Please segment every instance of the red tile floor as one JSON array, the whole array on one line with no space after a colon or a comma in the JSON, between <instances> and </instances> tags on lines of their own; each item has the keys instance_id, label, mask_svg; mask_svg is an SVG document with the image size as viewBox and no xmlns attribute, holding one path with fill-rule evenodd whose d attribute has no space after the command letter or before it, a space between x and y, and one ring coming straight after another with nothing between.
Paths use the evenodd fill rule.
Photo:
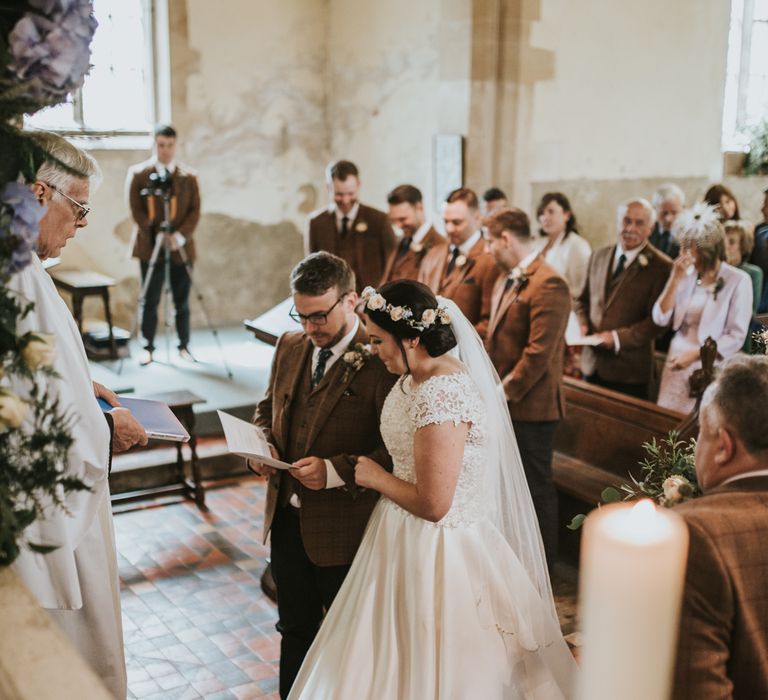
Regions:
<instances>
[{"instance_id":1,"label":"red tile floor","mask_svg":"<svg viewBox=\"0 0 768 700\"><path fill-rule=\"evenodd\" d=\"M190 502L160 505L146 504L114 517L117 545L130 699L140 700L277 698L277 667L279 656L279 636L275 630L276 608L261 592L259 578L266 564L267 549L261 544L264 484L259 478L244 478L207 491L208 513L202 513Z\"/></svg>"},{"instance_id":2,"label":"red tile floor","mask_svg":"<svg viewBox=\"0 0 768 700\"><path fill-rule=\"evenodd\" d=\"M276 608L261 591L259 578L266 564L267 548L261 544L264 496L264 481L254 476L226 482L219 482L205 494L209 512L201 513L192 502L159 505L149 502L114 516L122 597L126 661L128 666L129 698L139 700L278 698L277 687L279 636L275 630ZM554 578L555 598L564 634L574 630L576 614L575 574L558 565Z\"/></svg>"}]
</instances>

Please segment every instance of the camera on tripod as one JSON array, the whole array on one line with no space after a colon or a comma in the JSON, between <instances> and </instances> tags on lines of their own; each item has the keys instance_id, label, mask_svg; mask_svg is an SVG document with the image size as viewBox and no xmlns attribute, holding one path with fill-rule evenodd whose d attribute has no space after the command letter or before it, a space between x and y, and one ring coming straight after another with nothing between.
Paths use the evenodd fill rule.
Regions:
<instances>
[{"instance_id":1,"label":"camera on tripod","mask_svg":"<svg viewBox=\"0 0 768 700\"><path fill-rule=\"evenodd\" d=\"M149 175L149 186L141 190L139 194L143 197L156 196L169 197L173 188L173 181L170 173L166 169L162 173L154 172Z\"/></svg>"}]
</instances>

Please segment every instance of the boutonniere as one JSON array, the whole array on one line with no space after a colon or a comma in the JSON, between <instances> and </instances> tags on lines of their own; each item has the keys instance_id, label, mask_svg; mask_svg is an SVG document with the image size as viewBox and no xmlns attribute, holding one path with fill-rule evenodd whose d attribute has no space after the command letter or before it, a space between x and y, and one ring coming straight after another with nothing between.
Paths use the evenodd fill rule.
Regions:
<instances>
[{"instance_id":1,"label":"boutonniere","mask_svg":"<svg viewBox=\"0 0 768 700\"><path fill-rule=\"evenodd\" d=\"M466 265L467 261L467 256L466 256L462 254L456 258L455 267L458 268L462 268Z\"/></svg>"},{"instance_id":2,"label":"boutonniere","mask_svg":"<svg viewBox=\"0 0 768 700\"><path fill-rule=\"evenodd\" d=\"M718 277L715 284L713 291L713 300L716 301L718 293L724 288L725 282L722 277Z\"/></svg>"},{"instance_id":3,"label":"boutonniere","mask_svg":"<svg viewBox=\"0 0 768 700\"><path fill-rule=\"evenodd\" d=\"M414 253L424 256L432 246L431 242L426 241L424 242L412 242L410 246L410 250Z\"/></svg>"},{"instance_id":4,"label":"boutonniere","mask_svg":"<svg viewBox=\"0 0 768 700\"><path fill-rule=\"evenodd\" d=\"M512 271L510 276L513 281L515 288L518 292L522 290L528 283L529 280L527 270L526 268L515 267Z\"/></svg>"},{"instance_id":5,"label":"boutonniere","mask_svg":"<svg viewBox=\"0 0 768 700\"><path fill-rule=\"evenodd\" d=\"M364 221L359 221L355 226L355 231L360 232L358 233L363 233L368 230L368 224Z\"/></svg>"},{"instance_id":6,"label":"boutonniere","mask_svg":"<svg viewBox=\"0 0 768 700\"><path fill-rule=\"evenodd\" d=\"M638 262L640 266L640 267L644 268L648 266L649 262L648 258L645 254L641 253L638 256Z\"/></svg>"},{"instance_id":7,"label":"boutonniere","mask_svg":"<svg viewBox=\"0 0 768 700\"><path fill-rule=\"evenodd\" d=\"M372 355L369 346L359 343L351 343L341 358L345 365L345 370L343 380L345 382L349 379L352 373L361 369L365 363Z\"/></svg>"}]
</instances>

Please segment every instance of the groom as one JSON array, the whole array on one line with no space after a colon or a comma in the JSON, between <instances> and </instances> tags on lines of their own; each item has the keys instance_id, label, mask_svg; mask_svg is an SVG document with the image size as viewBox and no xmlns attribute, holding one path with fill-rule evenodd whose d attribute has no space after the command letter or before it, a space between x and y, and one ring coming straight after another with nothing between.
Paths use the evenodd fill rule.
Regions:
<instances>
[{"instance_id":1,"label":"groom","mask_svg":"<svg viewBox=\"0 0 768 700\"><path fill-rule=\"evenodd\" d=\"M281 634L280 696L286 698L322 620L349 570L378 494L355 485L354 468L357 457L365 455L382 464L392 465L379 432L381 408L396 378L362 347L368 337L355 311L357 300L354 275L345 260L323 251L309 255L293 269L290 279L294 305L291 315L302 324L304 332L287 332L278 341L265 398L257 406L254 423L263 429L276 457L294 465L290 471L280 471L249 461L252 471L269 476L264 522L266 535L271 531L271 566L278 592L278 630Z\"/></svg>"}]
</instances>

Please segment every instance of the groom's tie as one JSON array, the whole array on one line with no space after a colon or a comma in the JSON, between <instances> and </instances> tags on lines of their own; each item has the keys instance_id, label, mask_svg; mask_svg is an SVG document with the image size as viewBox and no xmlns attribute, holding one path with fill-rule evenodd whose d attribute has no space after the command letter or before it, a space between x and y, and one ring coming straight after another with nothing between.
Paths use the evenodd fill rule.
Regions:
<instances>
[{"instance_id":1,"label":"groom's tie","mask_svg":"<svg viewBox=\"0 0 768 700\"><path fill-rule=\"evenodd\" d=\"M317 363L312 376L312 388L315 388L321 381L324 375L327 361L333 353L330 349L321 348L319 351Z\"/></svg>"}]
</instances>

